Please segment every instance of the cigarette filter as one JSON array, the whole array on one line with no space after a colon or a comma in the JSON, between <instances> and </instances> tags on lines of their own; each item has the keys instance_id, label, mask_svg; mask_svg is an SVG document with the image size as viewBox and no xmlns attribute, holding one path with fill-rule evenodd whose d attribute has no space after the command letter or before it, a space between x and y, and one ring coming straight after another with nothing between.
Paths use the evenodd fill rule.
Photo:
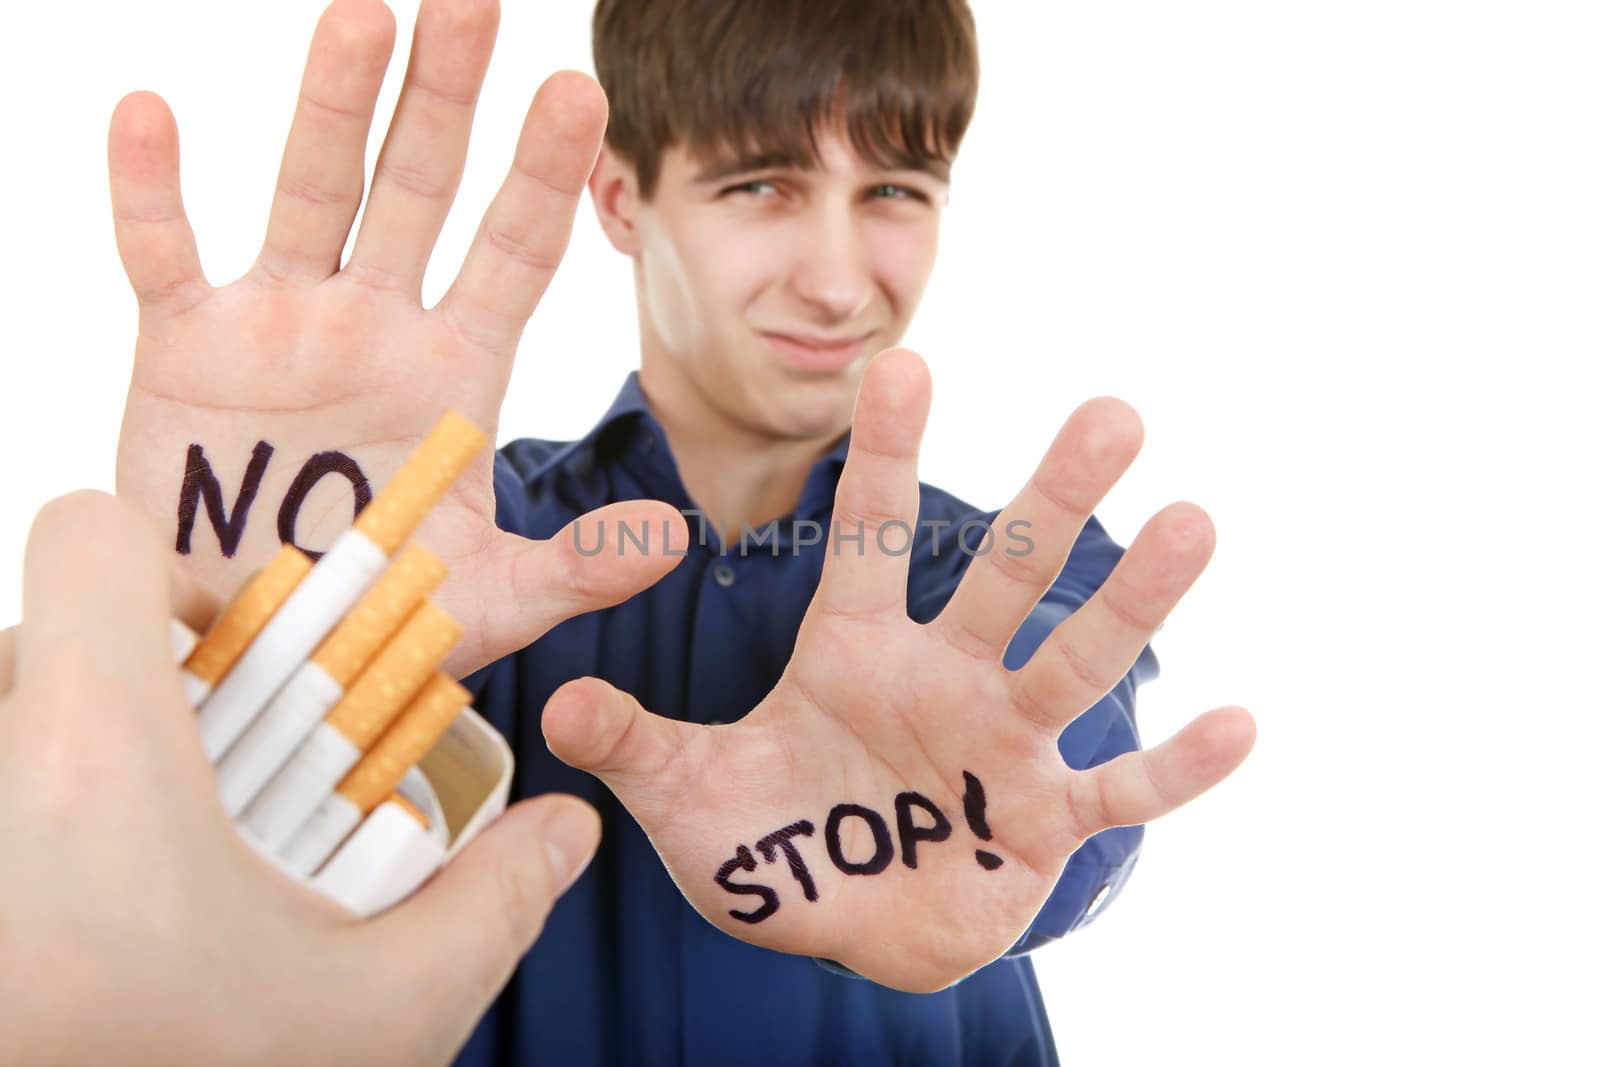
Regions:
<instances>
[{"instance_id":1,"label":"cigarette filter","mask_svg":"<svg viewBox=\"0 0 1600 1067\"><path fill-rule=\"evenodd\" d=\"M321 723L317 724L290 759L248 808L243 821L251 833L268 848L284 845L341 778L418 694L462 632L461 626L435 604L423 602L350 687Z\"/></svg>"},{"instance_id":2,"label":"cigarette filter","mask_svg":"<svg viewBox=\"0 0 1600 1067\"><path fill-rule=\"evenodd\" d=\"M312 568L311 560L296 547L285 544L265 567L248 580L232 602L223 610L205 635L183 660L182 681L191 705L198 708Z\"/></svg>"},{"instance_id":3,"label":"cigarette filter","mask_svg":"<svg viewBox=\"0 0 1600 1067\"><path fill-rule=\"evenodd\" d=\"M313 654L312 661L320 667L342 688L347 688L413 612L441 583L446 573L444 562L414 542L407 546L386 572Z\"/></svg>"},{"instance_id":4,"label":"cigarette filter","mask_svg":"<svg viewBox=\"0 0 1600 1067\"><path fill-rule=\"evenodd\" d=\"M406 773L435 743L470 700L470 691L446 675L436 673L382 736L338 784L335 791L365 813L372 811L394 790Z\"/></svg>"},{"instance_id":5,"label":"cigarette filter","mask_svg":"<svg viewBox=\"0 0 1600 1067\"><path fill-rule=\"evenodd\" d=\"M445 576L445 564L413 542L320 645L309 663L303 664L225 754L217 767L219 791L228 814L234 817L246 807L341 697L356 675Z\"/></svg>"},{"instance_id":6,"label":"cigarette filter","mask_svg":"<svg viewBox=\"0 0 1600 1067\"><path fill-rule=\"evenodd\" d=\"M467 463L487 442L486 436L469 421L454 411L448 411L407 460L388 484L366 507L356 521L355 527L388 555L409 537L423 517L465 467Z\"/></svg>"}]
</instances>

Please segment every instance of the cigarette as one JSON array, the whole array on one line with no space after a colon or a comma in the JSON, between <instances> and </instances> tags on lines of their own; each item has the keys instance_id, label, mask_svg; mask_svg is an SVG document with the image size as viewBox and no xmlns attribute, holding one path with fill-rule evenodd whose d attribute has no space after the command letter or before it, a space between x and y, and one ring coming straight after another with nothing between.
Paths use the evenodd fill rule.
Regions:
<instances>
[{"instance_id":1,"label":"cigarette","mask_svg":"<svg viewBox=\"0 0 1600 1067\"><path fill-rule=\"evenodd\" d=\"M277 611L200 709L199 725L205 751L215 763L383 570L390 554L405 540L487 438L472 423L449 411L350 528L344 532Z\"/></svg>"},{"instance_id":2,"label":"cigarette","mask_svg":"<svg viewBox=\"0 0 1600 1067\"><path fill-rule=\"evenodd\" d=\"M420 444L385 488L362 512L354 527L389 555L408 538L422 518L433 506L470 460L487 442L486 436L468 420L453 411L448 411Z\"/></svg>"},{"instance_id":3,"label":"cigarette","mask_svg":"<svg viewBox=\"0 0 1600 1067\"><path fill-rule=\"evenodd\" d=\"M444 674L435 674L382 736L329 793L324 786L315 809L280 853L293 873L308 874L320 867L361 819L386 799L420 757L428 751L469 701L471 693Z\"/></svg>"},{"instance_id":4,"label":"cigarette","mask_svg":"<svg viewBox=\"0 0 1600 1067\"><path fill-rule=\"evenodd\" d=\"M418 607L321 721L245 811L244 825L265 847L280 848L290 839L332 789L424 687L462 631L461 625L429 601Z\"/></svg>"},{"instance_id":5,"label":"cigarette","mask_svg":"<svg viewBox=\"0 0 1600 1067\"><path fill-rule=\"evenodd\" d=\"M345 694L347 687L421 602L438 586L445 574L444 564L416 543L410 544L315 651L310 662L302 665L217 763L217 784L225 809L231 818L245 809L307 736Z\"/></svg>"},{"instance_id":6,"label":"cigarette","mask_svg":"<svg viewBox=\"0 0 1600 1067\"><path fill-rule=\"evenodd\" d=\"M169 633L173 654L174 661L181 666L199 642L198 636L183 623L175 618L169 621Z\"/></svg>"},{"instance_id":7,"label":"cigarette","mask_svg":"<svg viewBox=\"0 0 1600 1067\"><path fill-rule=\"evenodd\" d=\"M357 826L339 849L328 859L311 883L313 887L361 916L372 915L395 902L393 886L413 884L436 866L442 851L438 843L424 840L430 835L426 819L414 805L398 794L392 794Z\"/></svg>"},{"instance_id":8,"label":"cigarette","mask_svg":"<svg viewBox=\"0 0 1600 1067\"><path fill-rule=\"evenodd\" d=\"M384 803L396 805L405 813L412 817L422 829L426 830L431 828L429 819L422 810L402 794L394 792L385 799Z\"/></svg>"},{"instance_id":9,"label":"cigarette","mask_svg":"<svg viewBox=\"0 0 1600 1067\"><path fill-rule=\"evenodd\" d=\"M285 544L265 567L248 580L235 598L219 616L206 634L183 658L181 676L190 705L198 708L219 681L229 670L312 568L311 560L296 547Z\"/></svg>"},{"instance_id":10,"label":"cigarette","mask_svg":"<svg viewBox=\"0 0 1600 1067\"><path fill-rule=\"evenodd\" d=\"M336 786L335 792L366 813L374 809L399 783L409 769L429 751L470 700L470 691L446 675L436 674L372 747Z\"/></svg>"}]
</instances>

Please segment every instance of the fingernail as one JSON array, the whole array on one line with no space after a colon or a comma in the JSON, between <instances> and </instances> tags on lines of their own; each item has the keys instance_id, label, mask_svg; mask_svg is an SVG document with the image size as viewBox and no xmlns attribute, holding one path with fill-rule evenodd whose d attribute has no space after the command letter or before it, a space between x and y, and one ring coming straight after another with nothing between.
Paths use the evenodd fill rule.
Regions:
<instances>
[{"instance_id":1,"label":"fingernail","mask_svg":"<svg viewBox=\"0 0 1600 1067\"><path fill-rule=\"evenodd\" d=\"M551 803L553 810L548 814L542 830L542 837L554 879L559 887L558 892L564 892L576 879L587 865L598 842L598 816L589 806L574 798Z\"/></svg>"}]
</instances>

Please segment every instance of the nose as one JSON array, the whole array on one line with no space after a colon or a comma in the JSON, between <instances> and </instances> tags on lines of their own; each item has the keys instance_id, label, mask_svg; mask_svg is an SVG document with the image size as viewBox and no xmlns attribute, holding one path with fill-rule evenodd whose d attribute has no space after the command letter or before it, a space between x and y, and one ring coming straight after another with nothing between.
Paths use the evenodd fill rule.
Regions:
<instances>
[{"instance_id":1,"label":"nose","mask_svg":"<svg viewBox=\"0 0 1600 1067\"><path fill-rule=\"evenodd\" d=\"M860 224L847 205L823 202L801 225L797 238L799 245L791 277L791 287L798 297L813 308L816 314L828 324L847 322L861 313L872 300L874 285L869 246Z\"/></svg>"}]
</instances>

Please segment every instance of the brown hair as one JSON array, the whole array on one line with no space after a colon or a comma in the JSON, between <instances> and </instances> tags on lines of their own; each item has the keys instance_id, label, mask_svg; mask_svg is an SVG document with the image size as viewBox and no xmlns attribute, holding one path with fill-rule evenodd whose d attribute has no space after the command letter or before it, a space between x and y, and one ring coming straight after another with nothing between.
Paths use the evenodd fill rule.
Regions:
<instances>
[{"instance_id":1,"label":"brown hair","mask_svg":"<svg viewBox=\"0 0 1600 1067\"><path fill-rule=\"evenodd\" d=\"M592 20L596 74L611 103L606 142L637 170L640 197L648 201L655 193L662 152L679 143L704 162L733 155L758 160L761 166L817 166L817 130L841 124L858 156L884 169L927 169L943 174L953 160L974 110L979 75L975 28L966 0L598 0Z\"/></svg>"}]
</instances>

